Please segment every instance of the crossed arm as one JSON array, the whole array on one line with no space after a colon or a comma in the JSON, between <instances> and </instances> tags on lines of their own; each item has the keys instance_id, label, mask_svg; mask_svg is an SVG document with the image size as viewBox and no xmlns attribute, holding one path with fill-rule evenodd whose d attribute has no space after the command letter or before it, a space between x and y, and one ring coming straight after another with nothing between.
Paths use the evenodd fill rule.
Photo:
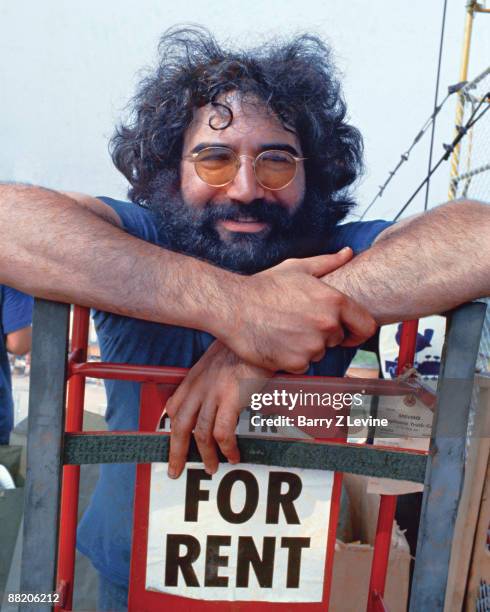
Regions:
<instances>
[{"instance_id":1,"label":"crossed arm","mask_svg":"<svg viewBox=\"0 0 490 612\"><path fill-rule=\"evenodd\" d=\"M168 405L173 430L170 469L176 476L182 470L193 428L208 471L217 469L215 440L231 462L239 459L233 432L239 407L234 395L239 378L268 378L276 371L302 372L330 346L359 344L381 324L447 310L459 304L490 293L490 206L475 202L449 203L416 219L385 231L372 248L350 262L349 250L337 254L289 261L252 277L239 276L190 257L171 252L124 233L118 214L97 199L77 194L64 194L37 187L0 184L0 271L0 282L40 297L84 305L142 319L206 330L219 340L193 368Z\"/></svg>"},{"instance_id":2,"label":"crossed arm","mask_svg":"<svg viewBox=\"0 0 490 612\"><path fill-rule=\"evenodd\" d=\"M366 308L374 317L378 325L416 318L445 311L467 301L490 294L490 206L475 202L453 202L385 230L369 250L321 278L328 285ZM273 375L274 371L256 367L248 364L219 342L215 342L191 370L167 405L167 410L172 420L172 432L169 474L177 478L184 466L192 430L208 473L214 473L218 466L217 445L231 463L237 463L240 457L234 433L238 416L241 410L238 390L240 379L256 380L258 385Z\"/></svg>"}]
</instances>

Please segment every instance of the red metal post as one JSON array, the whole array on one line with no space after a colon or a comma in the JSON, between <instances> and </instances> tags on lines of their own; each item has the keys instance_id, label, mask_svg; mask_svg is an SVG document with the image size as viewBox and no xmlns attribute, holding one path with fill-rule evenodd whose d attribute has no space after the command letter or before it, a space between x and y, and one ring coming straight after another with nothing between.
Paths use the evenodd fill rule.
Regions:
<instances>
[{"instance_id":1,"label":"red metal post","mask_svg":"<svg viewBox=\"0 0 490 612\"><path fill-rule=\"evenodd\" d=\"M389 611L381 596L376 592L374 594L374 605L373 612L389 612Z\"/></svg>"},{"instance_id":2,"label":"red metal post","mask_svg":"<svg viewBox=\"0 0 490 612\"><path fill-rule=\"evenodd\" d=\"M418 320L405 321L402 326L398 361L397 372L398 376L402 374L406 369L412 367L414 363L415 351L416 347L418 324Z\"/></svg>"},{"instance_id":3,"label":"red metal post","mask_svg":"<svg viewBox=\"0 0 490 612\"><path fill-rule=\"evenodd\" d=\"M381 495L374 549L368 597L367 612L375 612L380 609L385 588L391 542L392 530L396 509L397 497L390 495ZM398 376L408 368L413 366L416 346L418 324L418 320L412 320L403 323L402 327L397 372Z\"/></svg>"},{"instance_id":4,"label":"red metal post","mask_svg":"<svg viewBox=\"0 0 490 612\"><path fill-rule=\"evenodd\" d=\"M74 585L75 552L79 489L80 466L69 465L63 467L58 556L57 587L60 592L61 598L60 603L55 606L55 610L72 610L73 589ZM67 403L65 427L66 432L80 432L83 428L83 412L85 388L85 377L74 375L69 378L68 384ZM74 306L70 358L69 365L73 362L85 362L87 358L87 349L90 313L88 308Z\"/></svg>"}]
</instances>

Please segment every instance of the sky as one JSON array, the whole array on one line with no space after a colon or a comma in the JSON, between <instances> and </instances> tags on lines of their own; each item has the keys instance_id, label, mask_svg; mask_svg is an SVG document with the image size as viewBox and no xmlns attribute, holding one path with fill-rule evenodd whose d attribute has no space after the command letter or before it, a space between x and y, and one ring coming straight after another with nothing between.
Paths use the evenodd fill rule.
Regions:
<instances>
[{"instance_id":1,"label":"sky","mask_svg":"<svg viewBox=\"0 0 490 612\"><path fill-rule=\"evenodd\" d=\"M128 184L113 166L106 148L115 124L124 116L126 106L145 67L155 61L157 43L164 30L179 23L196 23L208 27L222 43L244 47L262 42L273 36L286 36L300 32L316 33L331 45L341 74L350 120L364 135L366 171L356 188L357 216L363 211L432 112L434 96L444 0L302 0L245 0L223 0L166 2L161 0L85 0L82 4L58 0L9 2L0 2L0 130L2 145L0 152L0 180L22 181L62 190L125 198ZM413 151L410 158L366 218L392 218L427 173L430 132ZM465 0L448 0L439 99L445 96L448 85L458 83L465 17ZM490 54L490 13L476 15L469 77L482 71ZM434 162L443 152L442 143L452 140L456 97L451 97L439 115L434 146ZM430 207L446 201L450 164L444 164L431 183ZM408 210L409 215L423 210L423 197L418 198Z\"/></svg>"}]
</instances>

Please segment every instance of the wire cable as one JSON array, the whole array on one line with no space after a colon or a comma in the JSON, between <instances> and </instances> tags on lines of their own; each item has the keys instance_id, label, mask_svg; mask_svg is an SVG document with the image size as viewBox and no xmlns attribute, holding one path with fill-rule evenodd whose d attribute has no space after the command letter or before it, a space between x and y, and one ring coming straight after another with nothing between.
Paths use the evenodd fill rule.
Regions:
<instances>
[{"instance_id":1,"label":"wire cable","mask_svg":"<svg viewBox=\"0 0 490 612\"><path fill-rule=\"evenodd\" d=\"M436 86L434 102L434 112L437 107L437 103L439 88L442 58L444 35L446 18L447 0L444 0L443 15L442 19L441 32L437 73L436 82ZM436 120L435 115L432 123L431 138L430 142L428 166L427 168L428 174L432 165L432 160ZM426 189L424 205L424 211L426 211L428 207L428 203L430 186L430 177L426 185Z\"/></svg>"}]
</instances>

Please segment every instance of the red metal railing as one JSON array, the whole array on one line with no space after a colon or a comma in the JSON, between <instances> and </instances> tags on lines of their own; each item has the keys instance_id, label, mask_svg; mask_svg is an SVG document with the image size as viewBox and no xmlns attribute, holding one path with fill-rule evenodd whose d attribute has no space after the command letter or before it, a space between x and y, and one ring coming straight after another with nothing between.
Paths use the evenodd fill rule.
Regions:
<instances>
[{"instance_id":1,"label":"red metal railing","mask_svg":"<svg viewBox=\"0 0 490 612\"><path fill-rule=\"evenodd\" d=\"M87 352L89 321L89 309L75 305L73 317L71 348L68 364L68 390L65 429L65 433L82 433L85 381L86 377L160 383L178 385L186 375L187 369L177 368L87 362ZM75 552L80 470L79 466L71 465L63 467L57 578L57 591L61 594L60 602L54 609L63 612L72 610L75 561ZM381 496L368 597L367 612L377 612L388 611L383 601L390 550L392 529L396 505L396 496ZM329 378L324 384L334 386L337 390L346 384L351 391L358 386L368 394L400 395L404 393L420 393L419 389L407 382L391 381L371 381L351 379L346 383L345 379ZM402 329L398 365L399 374L413 365L416 343L418 321L410 321L403 324Z\"/></svg>"}]
</instances>

